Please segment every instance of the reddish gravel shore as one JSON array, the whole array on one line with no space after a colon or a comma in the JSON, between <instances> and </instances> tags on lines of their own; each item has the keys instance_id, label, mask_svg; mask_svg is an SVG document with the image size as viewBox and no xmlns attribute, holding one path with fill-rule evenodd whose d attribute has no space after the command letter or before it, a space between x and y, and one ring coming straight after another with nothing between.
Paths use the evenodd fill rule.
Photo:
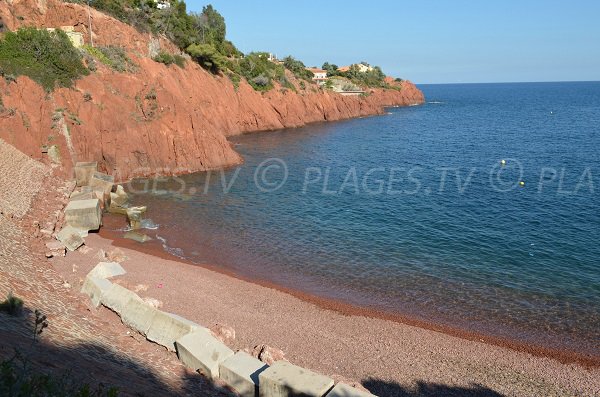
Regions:
<instances>
[{"instance_id":1,"label":"reddish gravel shore","mask_svg":"<svg viewBox=\"0 0 600 397\"><path fill-rule=\"evenodd\" d=\"M337 378L341 377L359 382L372 392L382 396L464 395L473 396L600 396L600 367L566 364L554 359L459 337L394 321L351 314L343 308L328 308L281 291L176 260L163 252L158 244L141 245L119 239L113 242L108 231L90 235L85 242L92 250L85 254L78 252L54 260L55 267L75 287L98 261L98 250L113 251L117 245L126 258L122 263L128 273L117 281L127 287L136 290L140 296L158 300L163 310L174 312L206 326L220 324L234 327L237 339L229 344L235 349L251 348L262 343L285 351L287 359L297 364Z\"/></svg>"}]
</instances>

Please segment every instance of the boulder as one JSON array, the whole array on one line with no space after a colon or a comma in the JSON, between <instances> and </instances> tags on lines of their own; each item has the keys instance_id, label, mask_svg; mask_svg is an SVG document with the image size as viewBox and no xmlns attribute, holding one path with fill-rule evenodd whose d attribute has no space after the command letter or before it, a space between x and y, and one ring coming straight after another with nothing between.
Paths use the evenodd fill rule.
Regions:
<instances>
[{"instance_id":1,"label":"boulder","mask_svg":"<svg viewBox=\"0 0 600 397\"><path fill-rule=\"evenodd\" d=\"M148 207L142 206L136 207L127 208L126 212L132 230L137 230L141 228L141 222L143 218L143 213L145 213Z\"/></svg>"},{"instance_id":2,"label":"boulder","mask_svg":"<svg viewBox=\"0 0 600 397\"><path fill-rule=\"evenodd\" d=\"M145 234L134 231L129 231L124 234L124 238L130 239L136 241L140 243L144 243L153 239Z\"/></svg>"},{"instance_id":3,"label":"boulder","mask_svg":"<svg viewBox=\"0 0 600 397\"><path fill-rule=\"evenodd\" d=\"M224 343L230 345L235 341L236 334L234 329L229 326L220 324L216 324L209 329L213 335Z\"/></svg>"},{"instance_id":4,"label":"boulder","mask_svg":"<svg viewBox=\"0 0 600 397\"><path fill-rule=\"evenodd\" d=\"M87 231L99 229L102 221L100 203L98 199L90 199L88 200L80 200L70 201L65 209L65 220L67 224L76 228L83 229Z\"/></svg>"},{"instance_id":5,"label":"boulder","mask_svg":"<svg viewBox=\"0 0 600 397\"><path fill-rule=\"evenodd\" d=\"M266 363L272 365L276 361L285 360L285 354L282 350L275 348L269 346L264 344L254 346L254 348L251 355Z\"/></svg>"},{"instance_id":6,"label":"boulder","mask_svg":"<svg viewBox=\"0 0 600 397\"><path fill-rule=\"evenodd\" d=\"M77 162L74 169L75 173L76 181L76 186L89 186L92 175L97 171L97 162Z\"/></svg>"}]
</instances>

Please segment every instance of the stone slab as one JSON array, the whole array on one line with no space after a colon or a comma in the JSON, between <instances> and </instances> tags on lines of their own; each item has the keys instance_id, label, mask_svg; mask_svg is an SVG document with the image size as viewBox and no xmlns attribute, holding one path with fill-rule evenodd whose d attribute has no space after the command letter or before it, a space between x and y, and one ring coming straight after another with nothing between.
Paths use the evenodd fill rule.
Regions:
<instances>
[{"instance_id":1,"label":"stone slab","mask_svg":"<svg viewBox=\"0 0 600 397\"><path fill-rule=\"evenodd\" d=\"M88 200L78 200L70 201L65 209L65 220L68 225L78 228L88 230L95 230L99 229L102 220L100 202L98 199L90 199Z\"/></svg>"},{"instance_id":2,"label":"stone slab","mask_svg":"<svg viewBox=\"0 0 600 397\"><path fill-rule=\"evenodd\" d=\"M333 388L334 382L331 378L294 365L286 361L276 361L272 366L260 373L259 378L260 385L259 392L259 397L286 397L293 396L322 397Z\"/></svg>"},{"instance_id":3,"label":"stone slab","mask_svg":"<svg viewBox=\"0 0 600 397\"><path fill-rule=\"evenodd\" d=\"M100 262L87 274L95 277L102 278L109 278L118 276L126 274L126 272L120 264L116 262Z\"/></svg>"},{"instance_id":4,"label":"stone slab","mask_svg":"<svg viewBox=\"0 0 600 397\"><path fill-rule=\"evenodd\" d=\"M219 364L233 355L233 351L206 331L198 331L185 335L176 341L176 348L177 354L181 362L188 367L201 373L211 379L216 379L219 374Z\"/></svg>"},{"instance_id":5,"label":"stone slab","mask_svg":"<svg viewBox=\"0 0 600 397\"><path fill-rule=\"evenodd\" d=\"M198 331L209 332L206 328L202 327L195 323L179 316L175 314L157 311L146 336L148 340L152 341L166 347L168 350L175 351L175 342L182 337L187 334Z\"/></svg>"},{"instance_id":6,"label":"stone slab","mask_svg":"<svg viewBox=\"0 0 600 397\"><path fill-rule=\"evenodd\" d=\"M101 299L101 303L105 306L109 308L119 314L123 312L126 306L132 298L143 302L139 296L133 292L117 284L112 284L111 288L104 292Z\"/></svg>"},{"instance_id":7,"label":"stone slab","mask_svg":"<svg viewBox=\"0 0 600 397\"><path fill-rule=\"evenodd\" d=\"M95 193L91 192L73 192L70 196L70 201L83 200L87 200L96 198L96 197Z\"/></svg>"},{"instance_id":8,"label":"stone slab","mask_svg":"<svg viewBox=\"0 0 600 397\"><path fill-rule=\"evenodd\" d=\"M130 298L128 302L125 305L121 314L121 319L124 324L134 329L144 335L147 335L149 329L158 311L157 309L144 302L134 298Z\"/></svg>"},{"instance_id":9,"label":"stone slab","mask_svg":"<svg viewBox=\"0 0 600 397\"><path fill-rule=\"evenodd\" d=\"M125 233L123 237L127 239L130 239L136 241L140 243L144 243L153 239L145 234L135 231L129 231Z\"/></svg>"},{"instance_id":10,"label":"stone slab","mask_svg":"<svg viewBox=\"0 0 600 397\"><path fill-rule=\"evenodd\" d=\"M219 368L219 378L236 391L241 397L254 397L258 395L259 385L259 374L268 368L268 365L245 352L239 351L233 356L220 363Z\"/></svg>"},{"instance_id":11,"label":"stone slab","mask_svg":"<svg viewBox=\"0 0 600 397\"><path fill-rule=\"evenodd\" d=\"M103 278L99 278L92 276L88 275L85 279L82 287L81 292L89 296L91 300L94 307L98 307L100 304L104 293L110 289L113 284L109 281Z\"/></svg>"},{"instance_id":12,"label":"stone slab","mask_svg":"<svg viewBox=\"0 0 600 397\"><path fill-rule=\"evenodd\" d=\"M342 383L338 383L327 395L327 397L375 397L373 394L362 391L352 387L352 386Z\"/></svg>"},{"instance_id":13,"label":"stone slab","mask_svg":"<svg viewBox=\"0 0 600 397\"><path fill-rule=\"evenodd\" d=\"M97 171L97 162L77 162L74 169L75 171L76 182L77 186L85 186L89 185L92 174Z\"/></svg>"},{"instance_id":14,"label":"stone slab","mask_svg":"<svg viewBox=\"0 0 600 397\"><path fill-rule=\"evenodd\" d=\"M81 235L81 230L75 228L71 226L67 225L68 226L63 227L60 232L56 236L57 240L61 242L69 251L73 251L77 250L80 246L84 244L84 241Z\"/></svg>"},{"instance_id":15,"label":"stone slab","mask_svg":"<svg viewBox=\"0 0 600 397\"><path fill-rule=\"evenodd\" d=\"M107 196L112 190L114 183L114 177L110 175L95 171L92 175L90 179L90 186L97 192L101 192Z\"/></svg>"}]
</instances>

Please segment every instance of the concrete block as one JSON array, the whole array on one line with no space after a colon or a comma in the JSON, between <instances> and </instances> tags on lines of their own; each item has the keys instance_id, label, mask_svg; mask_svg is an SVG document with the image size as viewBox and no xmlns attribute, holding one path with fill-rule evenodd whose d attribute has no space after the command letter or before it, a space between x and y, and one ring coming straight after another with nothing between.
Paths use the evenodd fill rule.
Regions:
<instances>
[{"instance_id":1,"label":"concrete block","mask_svg":"<svg viewBox=\"0 0 600 397\"><path fill-rule=\"evenodd\" d=\"M100 305L104 292L108 291L112 286L111 282L103 278L99 278L92 276L88 274L85 279L82 287L81 292L89 296L91 300L94 307L98 307Z\"/></svg>"},{"instance_id":2,"label":"concrete block","mask_svg":"<svg viewBox=\"0 0 600 397\"><path fill-rule=\"evenodd\" d=\"M260 397L277 397L300 396L322 397L333 388L334 382L331 378L294 365L286 361L277 361L272 366L260 373L259 378L260 385L259 390Z\"/></svg>"},{"instance_id":3,"label":"concrete block","mask_svg":"<svg viewBox=\"0 0 600 397\"><path fill-rule=\"evenodd\" d=\"M135 298L130 298L128 302L125 305L121 314L121 319L124 324L136 330L146 336L156 315L159 311L155 308L144 302Z\"/></svg>"},{"instance_id":4,"label":"concrete block","mask_svg":"<svg viewBox=\"0 0 600 397\"><path fill-rule=\"evenodd\" d=\"M90 179L90 185L94 191L98 192L102 192L103 194L108 195L112 190L114 183L114 177L110 175L95 171L92 175Z\"/></svg>"},{"instance_id":5,"label":"concrete block","mask_svg":"<svg viewBox=\"0 0 600 397\"><path fill-rule=\"evenodd\" d=\"M131 229L136 230L141 228L141 222L143 218L143 213L145 213L147 209L147 207L143 206L139 206L137 207L133 207L127 208L127 215L131 228Z\"/></svg>"},{"instance_id":6,"label":"concrete block","mask_svg":"<svg viewBox=\"0 0 600 397\"><path fill-rule=\"evenodd\" d=\"M327 395L327 397L375 397L373 394L362 391L343 383L338 383Z\"/></svg>"},{"instance_id":7,"label":"concrete block","mask_svg":"<svg viewBox=\"0 0 600 397\"><path fill-rule=\"evenodd\" d=\"M176 348L177 354L181 362L188 367L201 373L211 379L216 379L219 374L219 364L234 354L232 350L215 338L207 331L198 331L185 335L176 341Z\"/></svg>"},{"instance_id":8,"label":"concrete block","mask_svg":"<svg viewBox=\"0 0 600 397\"><path fill-rule=\"evenodd\" d=\"M65 209L65 219L67 224L76 228L88 230L96 230L100 227L102 218L101 215L100 202L96 199L92 199L88 200L80 200L70 201Z\"/></svg>"},{"instance_id":9,"label":"concrete block","mask_svg":"<svg viewBox=\"0 0 600 397\"><path fill-rule=\"evenodd\" d=\"M126 274L126 272L120 264L116 262L100 262L92 269L88 275L91 275L95 277L102 278L109 278L118 276Z\"/></svg>"},{"instance_id":10,"label":"concrete block","mask_svg":"<svg viewBox=\"0 0 600 397\"><path fill-rule=\"evenodd\" d=\"M74 169L76 178L76 186L85 186L89 185L93 173L97 171L97 162L77 162Z\"/></svg>"},{"instance_id":11,"label":"concrete block","mask_svg":"<svg viewBox=\"0 0 600 397\"><path fill-rule=\"evenodd\" d=\"M136 241L140 243L144 243L148 241L152 240L152 238L145 234L137 232L138 231L129 231L125 233L123 237L127 239L130 239Z\"/></svg>"},{"instance_id":12,"label":"concrete block","mask_svg":"<svg viewBox=\"0 0 600 397\"><path fill-rule=\"evenodd\" d=\"M67 226L63 227L60 232L56 236L57 240L64 244L66 248L70 251L74 251L85 243L81 235L81 230L75 228L71 226L67 225Z\"/></svg>"},{"instance_id":13,"label":"concrete block","mask_svg":"<svg viewBox=\"0 0 600 397\"><path fill-rule=\"evenodd\" d=\"M87 200L96 198L96 195L92 192L73 192L70 196L70 201L83 200Z\"/></svg>"},{"instance_id":14,"label":"concrete block","mask_svg":"<svg viewBox=\"0 0 600 397\"><path fill-rule=\"evenodd\" d=\"M101 303L105 306L109 308L119 314L123 312L126 306L126 305L130 304L130 300L133 299L143 302L139 296L133 292L117 284L112 284L111 288L105 291L104 292L101 298Z\"/></svg>"},{"instance_id":15,"label":"concrete block","mask_svg":"<svg viewBox=\"0 0 600 397\"><path fill-rule=\"evenodd\" d=\"M195 323L177 315L160 311L157 311L146 336L148 340L152 341L166 347L171 351L175 351L175 342L186 334L198 331L210 332L206 328L202 327Z\"/></svg>"},{"instance_id":16,"label":"concrete block","mask_svg":"<svg viewBox=\"0 0 600 397\"><path fill-rule=\"evenodd\" d=\"M232 388L243 397L254 397L258 395L259 385L259 374L266 369L268 365L244 352L240 351L233 356L225 360L219 366L219 378Z\"/></svg>"},{"instance_id":17,"label":"concrete block","mask_svg":"<svg viewBox=\"0 0 600 397\"><path fill-rule=\"evenodd\" d=\"M128 203L129 198L122 185L117 185L116 192L110 194L111 198L111 203L113 203L117 206L123 207L124 206Z\"/></svg>"}]
</instances>

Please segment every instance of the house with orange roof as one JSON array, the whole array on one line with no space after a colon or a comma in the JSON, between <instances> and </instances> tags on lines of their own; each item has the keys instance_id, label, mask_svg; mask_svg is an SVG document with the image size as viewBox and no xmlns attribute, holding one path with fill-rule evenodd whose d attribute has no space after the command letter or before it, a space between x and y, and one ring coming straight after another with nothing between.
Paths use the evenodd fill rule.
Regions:
<instances>
[{"instance_id":1,"label":"house with orange roof","mask_svg":"<svg viewBox=\"0 0 600 397\"><path fill-rule=\"evenodd\" d=\"M322 69L316 68L306 68L314 74L313 79L317 84L322 85L327 81L327 71Z\"/></svg>"}]
</instances>

